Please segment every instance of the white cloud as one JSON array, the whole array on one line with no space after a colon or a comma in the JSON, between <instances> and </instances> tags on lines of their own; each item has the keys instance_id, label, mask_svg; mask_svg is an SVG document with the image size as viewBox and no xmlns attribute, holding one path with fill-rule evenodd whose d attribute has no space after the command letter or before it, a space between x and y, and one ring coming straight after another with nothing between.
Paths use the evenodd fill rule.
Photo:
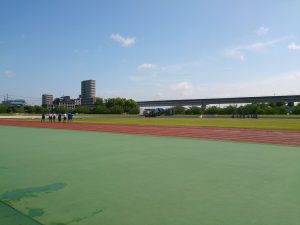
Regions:
<instances>
[{"instance_id":1,"label":"white cloud","mask_svg":"<svg viewBox=\"0 0 300 225\"><path fill-rule=\"evenodd\" d=\"M293 42L288 45L288 49L293 50L300 50L300 44L298 45L297 45Z\"/></svg>"},{"instance_id":2,"label":"white cloud","mask_svg":"<svg viewBox=\"0 0 300 225\"><path fill-rule=\"evenodd\" d=\"M153 64L149 64L145 63L146 64L142 64L137 67L137 70L143 71L147 70L151 70L152 69L157 68L157 65Z\"/></svg>"},{"instance_id":3,"label":"white cloud","mask_svg":"<svg viewBox=\"0 0 300 225\"><path fill-rule=\"evenodd\" d=\"M15 76L15 73L14 72L10 70L7 70L3 72L2 76L7 78L11 78Z\"/></svg>"},{"instance_id":4,"label":"white cloud","mask_svg":"<svg viewBox=\"0 0 300 225\"><path fill-rule=\"evenodd\" d=\"M256 30L255 33L259 36L266 35L269 31L270 29L268 27L262 26Z\"/></svg>"},{"instance_id":5,"label":"white cloud","mask_svg":"<svg viewBox=\"0 0 300 225\"><path fill-rule=\"evenodd\" d=\"M277 44L286 40L290 39L291 38L287 36L263 42L255 42L250 44L242 45L234 47L228 48L224 51L225 56L226 56L244 61L246 58L246 53L249 52L259 52L266 49L271 47Z\"/></svg>"},{"instance_id":6,"label":"white cloud","mask_svg":"<svg viewBox=\"0 0 300 225\"><path fill-rule=\"evenodd\" d=\"M113 34L109 37L111 37L111 39L119 43L124 47L129 47L135 44L136 38L134 37L126 37L126 38L122 36L119 34Z\"/></svg>"},{"instance_id":7,"label":"white cloud","mask_svg":"<svg viewBox=\"0 0 300 225\"><path fill-rule=\"evenodd\" d=\"M190 83L186 81L182 82L175 84L170 85L168 89L171 90L172 93L179 96L184 97L190 96L193 92L194 86Z\"/></svg>"}]
</instances>

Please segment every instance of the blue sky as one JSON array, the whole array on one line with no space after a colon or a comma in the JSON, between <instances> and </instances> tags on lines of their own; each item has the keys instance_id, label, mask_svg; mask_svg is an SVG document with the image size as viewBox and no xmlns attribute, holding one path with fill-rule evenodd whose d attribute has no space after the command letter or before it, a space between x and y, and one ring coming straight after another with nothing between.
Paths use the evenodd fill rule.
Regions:
<instances>
[{"instance_id":1,"label":"blue sky","mask_svg":"<svg viewBox=\"0 0 300 225\"><path fill-rule=\"evenodd\" d=\"M97 96L106 98L119 96L137 100L173 99L271 95L292 94L300 94L300 0L272 1L244 0L212 1L189 0L185 1L157 0L148 1L138 0L119 1L81 0L17 0L0 0L0 95L25 96L29 102L39 104L42 93L48 93L58 97L62 95L70 95L76 98L80 93L80 80L95 79L97 83Z\"/></svg>"}]
</instances>

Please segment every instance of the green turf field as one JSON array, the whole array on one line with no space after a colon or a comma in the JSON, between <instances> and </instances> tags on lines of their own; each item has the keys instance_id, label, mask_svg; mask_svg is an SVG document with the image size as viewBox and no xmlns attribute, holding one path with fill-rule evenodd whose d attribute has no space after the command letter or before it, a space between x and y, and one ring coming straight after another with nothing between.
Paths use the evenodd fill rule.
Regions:
<instances>
[{"instance_id":1,"label":"green turf field","mask_svg":"<svg viewBox=\"0 0 300 225\"><path fill-rule=\"evenodd\" d=\"M0 157L0 200L8 204L23 213L46 225L179 225L185 224L192 225L300 225L300 148L293 147L212 141L167 137L157 137L90 132L9 127L0 126L0 138L1 142ZM10 221L16 220L15 212L8 217L7 209L0 204L0 225L16 225ZM19 223L29 225L37 223L23 223Z\"/></svg>"},{"instance_id":2,"label":"green turf field","mask_svg":"<svg viewBox=\"0 0 300 225\"><path fill-rule=\"evenodd\" d=\"M266 129L283 130L300 130L300 119L242 119L220 118L202 118L204 119L196 118L158 118L143 118L145 117L137 118L90 118L74 120L77 122L88 122L108 124L124 124L147 125L175 126L194 126L217 127L221 127L244 128Z\"/></svg>"}]
</instances>

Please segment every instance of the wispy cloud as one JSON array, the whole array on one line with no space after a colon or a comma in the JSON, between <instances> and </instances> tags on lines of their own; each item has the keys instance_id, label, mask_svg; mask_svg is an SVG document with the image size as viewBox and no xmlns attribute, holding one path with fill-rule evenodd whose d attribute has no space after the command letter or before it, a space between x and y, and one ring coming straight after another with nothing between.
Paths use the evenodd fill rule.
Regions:
<instances>
[{"instance_id":1,"label":"wispy cloud","mask_svg":"<svg viewBox=\"0 0 300 225\"><path fill-rule=\"evenodd\" d=\"M270 29L268 27L262 26L256 30L255 29L255 33L259 36L262 36L267 34L268 33Z\"/></svg>"},{"instance_id":2,"label":"wispy cloud","mask_svg":"<svg viewBox=\"0 0 300 225\"><path fill-rule=\"evenodd\" d=\"M124 37L119 34L113 34L109 37L113 40L119 43L124 47L130 47L135 44L136 40L136 38L134 37Z\"/></svg>"},{"instance_id":3,"label":"wispy cloud","mask_svg":"<svg viewBox=\"0 0 300 225\"><path fill-rule=\"evenodd\" d=\"M172 74L172 76L177 75L185 75L193 72L190 71L195 71L195 69L199 69L200 63L198 62L189 62L191 63L174 64L166 65L162 65L147 63L141 64L136 67L138 74L133 76L129 76L128 78L133 81L150 80L154 78L157 79L159 76L164 77L160 75L168 75Z\"/></svg>"},{"instance_id":4,"label":"wispy cloud","mask_svg":"<svg viewBox=\"0 0 300 225\"><path fill-rule=\"evenodd\" d=\"M15 76L15 73L14 72L10 70L7 70L3 72L2 75L2 76L7 78L11 78Z\"/></svg>"},{"instance_id":5,"label":"wispy cloud","mask_svg":"<svg viewBox=\"0 0 300 225\"><path fill-rule=\"evenodd\" d=\"M137 68L137 70L141 71L150 70L157 68L159 67L155 64L144 63L144 64L139 65Z\"/></svg>"},{"instance_id":6,"label":"wispy cloud","mask_svg":"<svg viewBox=\"0 0 300 225\"><path fill-rule=\"evenodd\" d=\"M297 45L293 42L288 45L288 49L293 50L300 50L300 44L298 45Z\"/></svg>"},{"instance_id":7,"label":"wispy cloud","mask_svg":"<svg viewBox=\"0 0 300 225\"><path fill-rule=\"evenodd\" d=\"M141 81L143 78L140 76L129 76L128 78L133 81Z\"/></svg>"},{"instance_id":8,"label":"wispy cloud","mask_svg":"<svg viewBox=\"0 0 300 225\"><path fill-rule=\"evenodd\" d=\"M147 63L142 64L138 66L137 67L136 69L141 72L147 72L148 74L151 73L152 75L167 74L171 73L174 74L187 74L192 71L193 73L195 70L199 70L203 65L203 61L201 60L202 61L198 60L200 61L195 61L183 63L178 63L166 65L153 64Z\"/></svg>"},{"instance_id":9,"label":"wispy cloud","mask_svg":"<svg viewBox=\"0 0 300 225\"><path fill-rule=\"evenodd\" d=\"M267 41L263 42L256 42L249 44L237 46L235 47L227 48L224 52L226 56L244 61L246 58L247 51L248 52L258 52L264 50L273 46L277 44L278 43L285 41L291 38L292 37L286 36L284 37L283 37Z\"/></svg>"},{"instance_id":10,"label":"wispy cloud","mask_svg":"<svg viewBox=\"0 0 300 225\"><path fill-rule=\"evenodd\" d=\"M244 61L245 59L245 53L243 52L241 47L232 47L234 48L229 48L224 51L225 56L235 59L240 59L238 60Z\"/></svg>"}]
</instances>

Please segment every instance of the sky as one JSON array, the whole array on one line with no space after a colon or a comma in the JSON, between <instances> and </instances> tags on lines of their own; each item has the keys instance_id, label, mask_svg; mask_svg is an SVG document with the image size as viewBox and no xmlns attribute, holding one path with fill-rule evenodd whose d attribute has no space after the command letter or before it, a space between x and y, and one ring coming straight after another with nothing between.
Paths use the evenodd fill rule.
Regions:
<instances>
[{"instance_id":1,"label":"sky","mask_svg":"<svg viewBox=\"0 0 300 225\"><path fill-rule=\"evenodd\" d=\"M122 97L131 98L138 101L147 100L232 97L300 94L300 0L275 0L212 0L208 1L194 0L179 1L173 0L130 0L124 1L118 0L0 0L0 100L7 94L12 98L25 98L30 104L40 104L42 93L53 94L55 98L66 94L76 98L80 93L81 80L95 79L97 96L103 98Z\"/></svg>"}]
</instances>

